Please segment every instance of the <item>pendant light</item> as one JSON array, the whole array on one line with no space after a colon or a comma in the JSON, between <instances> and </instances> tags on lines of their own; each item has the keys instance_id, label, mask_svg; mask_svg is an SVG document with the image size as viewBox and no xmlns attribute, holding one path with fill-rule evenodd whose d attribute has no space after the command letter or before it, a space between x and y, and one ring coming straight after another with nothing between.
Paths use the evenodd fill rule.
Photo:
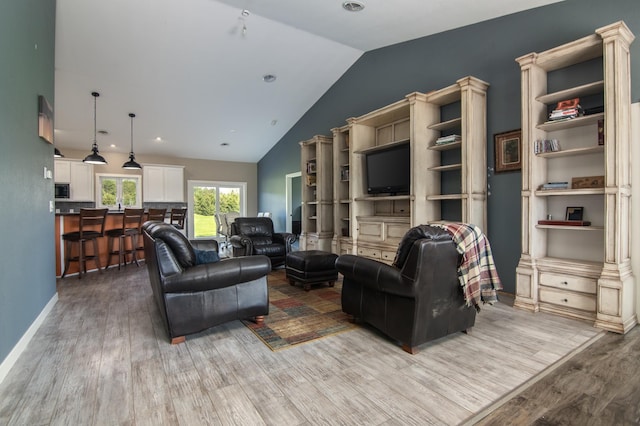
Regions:
<instances>
[{"instance_id":1,"label":"pendant light","mask_svg":"<svg viewBox=\"0 0 640 426\"><path fill-rule=\"evenodd\" d=\"M63 158L64 156L57 147L54 147L54 158Z\"/></svg>"},{"instance_id":2,"label":"pendant light","mask_svg":"<svg viewBox=\"0 0 640 426\"><path fill-rule=\"evenodd\" d=\"M140 164L135 161L135 156L133 150L133 119L136 115L133 113L129 113L129 117L131 118L131 149L129 155L129 161L125 162L122 167L124 169L140 169L142 168Z\"/></svg>"},{"instance_id":3,"label":"pendant light","mask_svg":"<svg viewBox=\"0 0 640 426\"><path fill-rule=\"evenodd\" d=\"M108 163L99 153L97 142L96 105L96 100L99 95L99 92L93 92L91 93L94 98L94 136L92 148L92 153L87 156L83 161L84 163L103 165Z\"/></svg>"}]
</instances>

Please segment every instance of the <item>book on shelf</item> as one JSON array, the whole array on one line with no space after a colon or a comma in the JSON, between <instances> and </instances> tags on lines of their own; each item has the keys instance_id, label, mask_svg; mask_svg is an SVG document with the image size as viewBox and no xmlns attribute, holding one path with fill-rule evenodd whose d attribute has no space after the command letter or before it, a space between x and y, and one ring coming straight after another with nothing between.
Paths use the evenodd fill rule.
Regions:
<instances>
[{"instance_id":1,"label":"book on shelf","mask_svg":"<svg viewBox=\"0 0 640 426\"><path fill-rule=\"evenodd\" d=\"M597 127L598 145L604 145L604 119L600 119L597 123Z\"/></svg>"},{"instance_id":2,"label":"book on shelf","mask_svg":"<svg viewBox=\"0 0 640 426\"><path fill-rule=\"evenodd\" d=\"M575 220L539 220L538 223L540 225L546 225L567 226L590 226L591 222L589 221Z\"/></svg>"},{"instance_id":3,"label":"book on shelf","mask_svg":"<svg viewBox=\"0 0 640 426\"><path fill-rule=\"evenodd\" d=\"M547 182L547 183L540 185L539 189L542 190L550 190L565 189L569 189L570 187L569 182Z\"/></svg>"},{"instance_id":4,"label":"book on shelf","mask_svg":"<svg viewBox=\"0 0 640 426\"><path fill-rule=\"evenodd\" d=\"M558 139L540 140L541 139L534 141L534 154L537 154L547 152L553 152L560 151L560 145Z\"/></svg>"},{"instance_id":5,"label":"book on shelf","mask_svg":"<svg viewBox=\"0 0 640 426\"><path fill-rule=\"evenodd\" d=\"M584 115L584 112L582 108L579 104L579 98L570 99L558 102L556 108L550 112L548 120L551 121L565 120L575 118Z\"/></svg>"},{"instance_id":6,"label":"book on shelf","mask_svg":"<svg viewBox=\"0 0 640 426\"><path fill-rule=\"evenodd\" d=\"M461 137L460 135L452 134L453 135L442 136L437 139L435 143L437 145L442 145L461 141Z\"/></svg>"}]
</instances>

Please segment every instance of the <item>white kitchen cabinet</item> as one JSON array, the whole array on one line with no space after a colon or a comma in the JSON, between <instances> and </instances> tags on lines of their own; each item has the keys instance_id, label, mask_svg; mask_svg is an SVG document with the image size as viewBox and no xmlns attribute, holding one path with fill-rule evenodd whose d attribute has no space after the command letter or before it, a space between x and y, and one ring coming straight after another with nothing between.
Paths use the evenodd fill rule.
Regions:
<instances>
[{"instance_id":1,"label":"white kitchen cabinet","mask_svg":"<svg viewBox=\"0 0 640 426\"><path fill-rule=\"evenodd\" d=\"M70 191L70 196L68 201L83 201L94 202L94 170L93 165L85 163L80 160L58 159L54 161L54 179L55 183L69 183Z\"/></svg>"},{"instance_id":2,"label":"white kitchen cabinet","mask_svg":"<svg viewBox=\"0 0 640 426\"><path fill-rule=\"evenodd\" d=\"M94 170L93 165L85 163L81 161L70 161L70 201L87 201L94 202Z\"/></svg>"},{"instance_id":3,"label":"white kitchen cabinet","mask_svg":"<svg viewBox=\"0 0 640 426\"><path fill-rule=\"evenodd\" d=\"M70 164L70 160L54 160L54 183L70 183L71 181Z\"/></svg>"},{"instance_id":4,"label":"white kitchen cabinet","mask_svg":"<svg viewBox=\"0 0 640 426\"><path fill-rule=\"evenodd\" d=\"M143 165L143 198L144 202L184 202L184 166Z\"/></svg>"}]
</instances>

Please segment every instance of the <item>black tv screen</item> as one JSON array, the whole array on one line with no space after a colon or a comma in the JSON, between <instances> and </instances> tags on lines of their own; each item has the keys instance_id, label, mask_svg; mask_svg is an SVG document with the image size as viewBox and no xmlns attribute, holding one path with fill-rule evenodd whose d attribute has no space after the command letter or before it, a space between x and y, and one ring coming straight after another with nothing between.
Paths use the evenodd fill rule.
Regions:
<instances>
[{"instance_id":1,"label":"black tv screen","mask_svg":"<svg viewBox=\"0 0 640 426\"><path fill-rule=\"evenodd\" d=\"M366 176L367 194L375 194L388 193L393 195L402 194L408 194L410 190L410 146L409 143L371 152L365 155Z\"/></svg>"}]
</instances>

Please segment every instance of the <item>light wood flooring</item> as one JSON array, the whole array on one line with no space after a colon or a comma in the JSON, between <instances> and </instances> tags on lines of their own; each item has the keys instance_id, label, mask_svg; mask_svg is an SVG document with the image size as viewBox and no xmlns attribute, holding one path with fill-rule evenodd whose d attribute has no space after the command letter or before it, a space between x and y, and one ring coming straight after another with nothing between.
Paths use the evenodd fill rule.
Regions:
<instances>
[{"instance_id":1,"label":"light wood flooring","mask_svg":"<svg viewBox=\"0 0 640 426\"><path fill-rule=\"evenodd\" d=\"M210 424L233 425L412 425L476 423L553 365L605 335L588 324L540 313L532 314L501 303L481 309L472 334L457 334L420 346L418 355L410 355L367 326L276 352L272 352L248 329L237 320L187 338L186 344L170 345L151 293L145 266L128 266L121 271L114 269L101 274L92 273L80 280L72 276L58 282L59 301L0 386L0 425L201 425ZM521 403L502 413L493 424L514 424ZM587 373L579 375L576 380L589 380Z\"/></svg>"}]
</instances>

